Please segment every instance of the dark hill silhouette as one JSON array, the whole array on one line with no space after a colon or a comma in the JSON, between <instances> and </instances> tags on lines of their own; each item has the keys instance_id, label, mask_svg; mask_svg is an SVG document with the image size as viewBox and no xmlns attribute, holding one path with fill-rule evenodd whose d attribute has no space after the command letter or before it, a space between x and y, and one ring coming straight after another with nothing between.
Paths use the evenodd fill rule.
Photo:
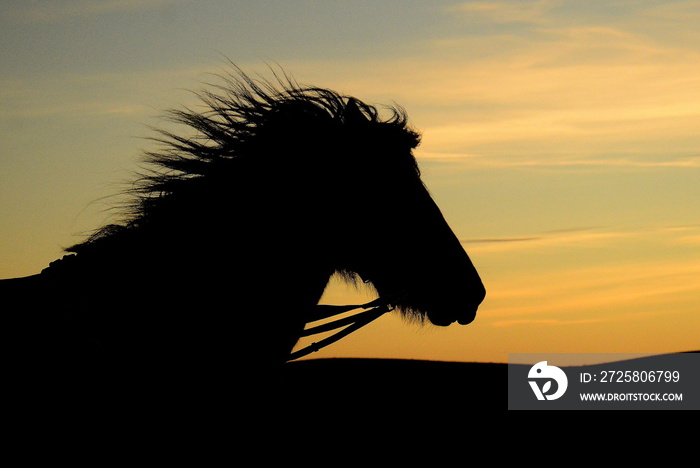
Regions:
<instances>
[{"instance_id":1,"label":"dark hill silhouette","mask_svg":"<svg viewBox=\"0 0 700 468\"><path fill-rule=\"evenodd\" d=\"M474 412L476 408L489 412L507 410L507 364L498 363L449 362L417 360L332 358L328 359L311 359L286 364L285 385L292 389L296 397L310 408L342 402L344 406L354 408L364 414L369 414L373 411L413 411L418 407L423 407L437 419L448 410L458 414L462 412Z\"/></svg>"},{"instance_id":2,"label":"dark hill silhouette","mask_svg":"<svg viewBox=\"0 0 700 468\"><path fill-rule=\"evenodd\" d=\"M299 401L304 402L306 408L316 408L318 413L323 413L329 407L343 406L365 416L390 412L397 414L412 408L424 406L426 411L413 416L436 421L445 421L462 416L472 417L481 416L483 426L498 425L504 422L502 418L493 419L496 413L508 410L508 366L517 366L527 371L532 365L517 365L502 363L456 362L428 361L422 360L329 358L308 360L288 363L285 372L285 384L294 390ZM625 366L635 363L648 370L658 368L653 364L667 356L660 354L612 363ZM611 363L563 367L576 372L595 372Z\"/></svg>"}]
</instances>

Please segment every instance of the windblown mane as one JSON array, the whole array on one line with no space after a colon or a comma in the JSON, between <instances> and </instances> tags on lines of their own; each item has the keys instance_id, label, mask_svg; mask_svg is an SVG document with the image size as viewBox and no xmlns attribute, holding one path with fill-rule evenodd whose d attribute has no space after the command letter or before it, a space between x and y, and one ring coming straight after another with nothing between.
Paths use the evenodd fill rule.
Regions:
<instances>
[{"instance_id":1,"label":"windblown mane","mask_svg":"<svg viewBox=\"0 0 700 468\"><path fill-rule=\"evenodd\" d=\"M230 174L232 161L259 156L262 141L279 138L273 131L281 127L305 123L337 132L351 133L346 111L349 106L355 106L370 125L364 128L381 128L382 134L395 144L405 148L415 148L420 142L420 135L409 128L405 111L399 106L387 107L391 115L383 120L376 107L328 89L300 85L286 73L278 74L273 71L275 80L254 79L234 65L232 72L218 77L224 82L195 93L205 107L201 112L187 108L170 110L166 115L170 122L187 126L192 134L182 135L156 128L159 136L150 139L162 146L159 150L144 153L146 172L141 174L126 193L128 199L121 207L121 220L114 224L108 224L98 229L85 240L65 250L77 253L133 230L164 212L172 212L180 194L185 194ZM413 158L413 170L419 173L418 167Z\"/></svg>"}]
</instances>

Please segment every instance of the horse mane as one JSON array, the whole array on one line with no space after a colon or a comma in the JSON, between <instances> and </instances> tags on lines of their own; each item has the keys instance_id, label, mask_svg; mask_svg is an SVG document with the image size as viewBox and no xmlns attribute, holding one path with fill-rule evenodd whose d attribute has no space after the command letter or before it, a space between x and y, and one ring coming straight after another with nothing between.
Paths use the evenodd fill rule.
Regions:
<instances>
[{"instance_id":1,"label":"horse mane","mask_svg":"<svg viewBox=\"0 0 700 468\"><path fill-rule=\"evenodd\" d=\"M199 189L231 175L237 166L234 162L260 157L260 143L280 137L274 132L282 127L306 125L350 137L358 132L379 132L395 147L406 148L408 153L420 143L420 135L409 127L406 112L399 106L386 106L390 113L389 118L382 118L377 107L328 89L300 85L284 71L278 73L272 70L275 79L253 78L233 64L233 70L217 76L224 83L211 85L195 94L205 108L199 111L189 108L171 109L165 114L168 121L189 128L190 134L180 134L156 128L157 137L149 138L160 146L159 150L145 152L145 172L139 173L137 178L125 192L126 198L117 208L121 216L118 222L104 225L96 230L83 241L64 250L78 254L110 240L115 240L147 223L165 213L172 213L182 195L195 192ZM413 170L419 174L417 163L411 155Z\"/></svg>"}]
</instances>

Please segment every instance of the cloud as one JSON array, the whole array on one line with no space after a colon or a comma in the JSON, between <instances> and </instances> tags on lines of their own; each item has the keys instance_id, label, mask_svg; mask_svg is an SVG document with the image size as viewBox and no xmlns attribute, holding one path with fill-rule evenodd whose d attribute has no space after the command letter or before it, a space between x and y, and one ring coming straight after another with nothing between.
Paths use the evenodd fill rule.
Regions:
<instances>
[{"instance_id":1,"label":"cloud","mask_svg":"<svg viewBox=\"0 0 700 468\"><path fill-rule=\"evenodd\" d=\"M71 19L95 17L113 13L126 12L132 12L148 10L175 3L180 3L186 0L72 0L61 2L45 2L35 3L25 9L19 9L15 14L19 20L30 23L59 23Z\"/></svg>"},{"instance_id":2,"label":"cloud","mask_svg":"<svg viewBox=\"0 0 700 468\"><path fill-rule=\"evenodd\" d=\"M527 274L500 278L491 282L488 288L489 292L482 316L493 322L523 323L533 321L545 321L551 324L563 324L579 320L611 320L616 317L643 314L695 312L695 307L700 296L700 266L694 259L665 261L642 261L632 260L625 263L607 264L602 262L594 267L572 267L543 272L532 271Z\"/></svg>"},{"instance_id":3,"label":"cloud","mask_svg":"<svg viewBox=\"0 0 700 468\"><path fill-rule=\"evenodd\" d=\"M552 252L561 247L569 249L590 249L613 248L622 243L633 245L633 243L652 243L656 249L660 249L676 246L691 246L700 245L700 227L696 225L664 227L666 226L637 227L625 229L602 228L598 227L567 229L546 232L531 236L522 236L468 239L460 239L460 243L471 253L490 254L518 251L522 252L535 249Z\"/></svg>"},{"instance_id":4,"label":"cloud","mask_svg":"<svg viewBox=\"0 0 700 468\"><path fill-rule=\"evenodd\" d=\"M700 168L700 156L686 157L682 156L664 160L653 160L626 158L620 158L600 156L596 159L577 159L544 157L536 158L494 158L490 156L433 153L421 153L420 157L425 159L459 161L467 161L471 167L496 169L501 168L533 168L556 169L574 169L609 170L675 168L682 168L695 169Z\"/></svg>"},{"instance_id":5,"label":"cloud","mask_svg":"<svg viewBox=\"0 0 700 468\"><path fill-rule=\"evenodd\" d=\"M429 53L414 56L352 62L293 65L311 82L324 83L371 101L398 102L407 109L412 121L425 137L416 154L421 157L463 159L472 163L535 165L566 159L565 165L581 168L604 164L617 167L656 166L697 167L697 158L688 158L688 151L698 151L698 129L700 125L700 52L681 43L664 43L618 25L569 26L565 24L524 33L505 33L494 36L466 34L433 41L427 48Z\"/></svg>"},{"instance_id":6,"label":"cloud","mask_svg":"<svg viewBox=\"0 0 700 468\"><path fill-rule=\"evenodd\" d=\"M513 2L505 1L475 1L463 3L459 5L450 7L448 11L457 13L474 21L488 21L494 23L538 23L547 22L550 18L548 14L558 3L550 0L530 0Z\"/></svg>"},{"instance_id":7,"label":"cloud","mask_svg":"<svg viewBox=\"0 0 700 468\"><path fill-rule=\"evenodd\" d=\"M700 19L700 1L696 0L681 0L676 1L652 3L651 5L644 9L643 14L647 17L656 21L662 20L677 23L684 23L689 20L696 20Z\"/></svg>"},{"instance_id":8,"label":"cloud","mask_svg":"<svg viewBox=\"0 0 700 468\"><path fill-rule=\"evenodd\" d=\"M466 245L470 253L491 253L518 250L518 251L536 248L547 248L567 246L575 246L582 248L600 246L607 242L638 235L636 231L606 231L593 228L589 229L578 229L555 231L534 236L526 236L495 238L467 239L460 239L461 244Z\"/></svg>"},{"instance_id":9,"label":"cloud","mask_svg":"<svg viewBox=\"0 0 700 468\"><path fill-rule=\"evenodd\" d=\"M464 244L471 244L488 243L486 244L496 243L523 242L539 240L542 238L540 237L521 237L517 238L485 238L481 239L461 240L460 242Z\"/></svg>"},{"instance_id":10,"label":"cloud","mask_svg":"<svg viewBox=\"0 0 700 468\"><path fill-rule=\"evenodd\" d=\"M696 225L666 226L620 230L586 229L544 233L529 241L513 237L511 242L472 243L467 246L470 254L476 254L487 286L487 298L482 307L481 320L493 327L582 325L608 322L637 323L643 320L671 320L672 315L697 321L697 305L700 300L700 264L697 250L700 228Z\"/></svg>"},{"instance_id":11,"label":"cloud","mask_svg":"<svg viewBox=\"0 0 700 468\"><path fill-rule=\"evenodd\" d=\"M193 96L182 91L183 83L193 83L193 78L202 77L206 71L201 68L188 67L174 70L145 70L126 72L97 72L89 74L67 73L34 77L30 83L25 80L8 78L0 80L0 120L28 119L60 116L64 118L112 116L129 116L135 119L144 119L160 113L166 108L182 104L173 98L176 92L191 100Z\"/></svg>"},{"instance_id":12,"label":"cloud","mask_svg":"<svg viewBox=\"0 0 700 468\"><path fill-rule=\"evenodd\" d=\"M524 319L502 320L493 321L490 325L494 327L505 327L526 325L535 326L577 326L596 323L601 323L620 320L620 317L602 317L582 319Z\"/></svg>"},{"instance_id":13,"label":"cloud","mask_svg":"<svg viewBox=\"0 0 700 468\"><path fill-rule=\"evenodd\" d=\"M700 233L695 235L681 236L677 238L676 242L681 245L692 246L700 246Z\"/></svg>"},{"instance_id":14,"label":"cloud","mask_svg":"<svg viewBox=\"0 0 700 468\"><path fill-rule=\"evenodd\" d=\"M700 122L700 49L685 40L671 41L648 25L649 20L642 7L629 6L608 16L581 5L564 17L556 2L468 2L450 11L458 24L475 15L487 16L495 21L530 21L537 24L527 28L494 28L474 26L471 22L427 43L420 54L376 60L328 64L320 75L318 71L324 65L316 64L314 73L348 92L381 100L392 99L404 105L425 139L416 153L422 157L462 158L472 163L537 165L566 158L568 167L579 168L606 165L612 167L697 167L697 158L688 158L688 152L697 151ZM695 31L695 24L677 15L675 29Z\"/></svg>"}]
</instances>

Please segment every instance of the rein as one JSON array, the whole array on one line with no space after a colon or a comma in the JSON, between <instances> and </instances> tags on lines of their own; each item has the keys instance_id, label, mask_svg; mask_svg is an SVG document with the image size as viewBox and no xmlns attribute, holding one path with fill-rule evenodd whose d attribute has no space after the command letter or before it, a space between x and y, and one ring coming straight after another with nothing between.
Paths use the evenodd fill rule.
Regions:
<instances>
[{"instance_id":1,"label":"rein","mask_svg":"<svg viewBox=\"0 0 700 468\"><path fill-rule=\"evenodd\" d=\"M313 343L289 355L288 361L295 360L319 350L332 344L375 320L386 313L395 310L393 306L381 297L365 304L359 305L317 305L307 324L329 318L351 310L360 309L366 310L352 315L306 329L301 333L300 337L310 336L343 327L345 328L322 340Z\"/></svg>"}]
</instances>

